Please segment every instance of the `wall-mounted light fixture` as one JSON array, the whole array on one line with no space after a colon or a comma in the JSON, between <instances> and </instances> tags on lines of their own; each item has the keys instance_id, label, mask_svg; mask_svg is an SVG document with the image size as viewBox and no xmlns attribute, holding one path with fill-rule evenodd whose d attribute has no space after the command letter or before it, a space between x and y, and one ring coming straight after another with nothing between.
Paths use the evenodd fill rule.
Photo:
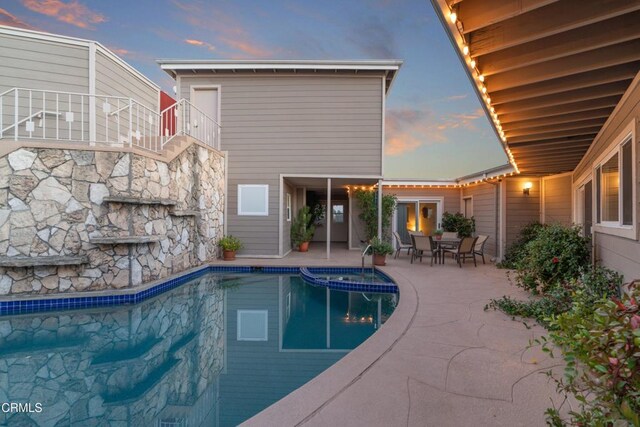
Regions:
<instances>
[{"instance_id":1,"label":"wall-mounted light fixture","mask_svg":"<svg viewBox=\"0 0 640 427\"><path fill-rule=\"evenodd\" d=\"M530 190L533 186L532 182L525 182L523 186L523 193L524 195L528 195L530 194Z\"/></svg>"}]
</instances>

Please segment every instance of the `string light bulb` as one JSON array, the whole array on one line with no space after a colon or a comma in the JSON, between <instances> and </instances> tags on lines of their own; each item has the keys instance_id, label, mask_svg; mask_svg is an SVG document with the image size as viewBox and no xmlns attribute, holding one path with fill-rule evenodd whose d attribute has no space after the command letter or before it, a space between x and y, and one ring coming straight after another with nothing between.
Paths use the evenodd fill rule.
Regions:
<instances>
[{"instance_id":1,"label":"string light bulb","mask_svg":"<svg viewBox=\"0 0 640 427\"><path fill-rule=\"evenodd\" d=\"M454 24L455 24L457 20L457 16L456 12L451 12L450 17L450 21Z\"/></svg>"},{"instance_id":2,"label":"string light bulb","mask_svg":"<svg viewBox=\"0 0 640 427\"><path fill-rule=\"evenodd\" d=\"M464 45L462 50L464 55L469 55L469 47L466 45Z\"/></svg>"}]
</instances>

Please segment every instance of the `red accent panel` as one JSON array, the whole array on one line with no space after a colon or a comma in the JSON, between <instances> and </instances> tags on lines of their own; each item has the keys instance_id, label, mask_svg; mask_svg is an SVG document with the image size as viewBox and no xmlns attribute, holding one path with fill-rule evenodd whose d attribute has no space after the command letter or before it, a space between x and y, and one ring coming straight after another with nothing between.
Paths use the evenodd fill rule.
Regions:
<instances>
[{"instance_id":1,"label":"red accent panel","mask_svg":"<svg viewBox=\"0 0 640 427\"><path fill-rule=\"evenodd\" d=\"M161 129L161 134L165 136L170 136L175 134L176 130L176 122L175 109L171 109L166 111L161 118L162 122L163 129ZM176 100L165 92L160 90L160 110L161 112L168 108L176 103Z\"/></svg>"}]
</instances>

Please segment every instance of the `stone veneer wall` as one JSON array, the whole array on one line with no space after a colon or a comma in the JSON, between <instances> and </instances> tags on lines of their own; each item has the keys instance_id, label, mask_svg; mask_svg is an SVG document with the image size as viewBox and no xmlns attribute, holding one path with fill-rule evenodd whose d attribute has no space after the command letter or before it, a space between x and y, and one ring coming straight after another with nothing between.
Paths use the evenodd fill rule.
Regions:
<instances>
[{"instance_id":1,"label":"stone veneer wall","mask_svg":"<svg viewBox=\"0 0 640 427\"><path fill-rule=\"evenodd\" d=\"M202 264L217 255L216 242L222 235L224 205L224 158L220 153L193 143L169 163L131 152L29 148L19 149L0 159L0 257L87 256L88 263L80 266L0 267L0 295L15 294L41 294L134 287ZM91 243L93 237L158 236L159 241L153 243L104 245ZM160 203L139 204L106 202L104 198L108 196L130 197L137 199L172 199L178 202L176 207Z\"/></svg>"},{"instance_id":2,"label":"stone veneer wall","mask_svg":"<svg viewBox=\"0 0 640 427\"><path fill-rule=\"evenodd\" d=\"M225 339L224 322L224 289L218 286L218 278L204 275L193 283L134 306L116 307L109 310L73 311L16 316L0 320L0 402L41 403L44 410L39 413L0 413L0 425L29 425L87 426L110 425L135 426L158 425L161 419L183 418L189 421L186 425L201 425L203 414L218 410L217 381L223 368Z\"/></svg>"}]
</instances>

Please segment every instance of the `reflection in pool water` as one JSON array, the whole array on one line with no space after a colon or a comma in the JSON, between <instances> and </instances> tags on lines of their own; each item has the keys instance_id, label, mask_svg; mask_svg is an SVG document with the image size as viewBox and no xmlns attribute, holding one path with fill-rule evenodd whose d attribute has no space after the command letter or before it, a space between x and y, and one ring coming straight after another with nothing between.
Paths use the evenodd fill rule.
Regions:
<instances>
[{"instance_id":1,"label":"reflection in pool water","mask_svg":"<svg viewBox=\"0 0 640 427\"><path fill-rule=\"evenodd\" d=\"M307 285L298 276L210 274L139 305L110 308L6 317L0 319L0 402L42 403L42 412L0 414L0 423L12 425L125 425L226 426L240 423L302 385L334 363L372 334L393 311L397 295L340 292Z\"/></svg>"}]
</instances>

